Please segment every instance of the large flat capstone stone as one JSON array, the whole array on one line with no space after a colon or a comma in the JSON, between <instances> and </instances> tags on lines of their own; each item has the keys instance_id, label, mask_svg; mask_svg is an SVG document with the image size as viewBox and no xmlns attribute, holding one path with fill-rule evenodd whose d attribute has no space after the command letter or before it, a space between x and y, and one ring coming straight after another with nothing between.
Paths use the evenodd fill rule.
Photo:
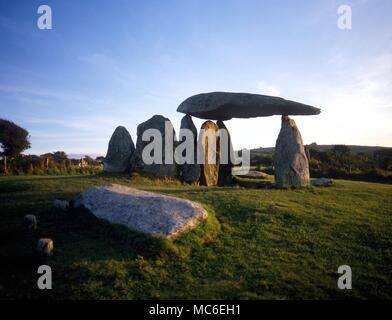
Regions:
<instances>
[{"instance_id":1,"label":"large flat capstone stone","mask_svg":"<svg viewBox=\"0 0 392 320\"><path fill-rule=\"evenodd\" d=\"M177 110L179 112L203 119L221 120L222 121L234 118L242 118L263 117L277 115L316 115L320 113L320 109L315 107L278 97L264 95L245 93L223 92L211 92L194 95L188 98L180 104Z\"/></svg>"},{"instance_id":2,"label":"large flat capstone stone","mask_svg":"<svg viewBox=\"0 0 392 320\"><path fill-rule=\"evenodd\" d=\"M110 185L92 187L87 189L76 197L74 203L74 207L84 207L94 215L99 218L104 219L112 223L124 225L130 229L164 237L171 238L184 233L197 226L199 222L208 216L207 211L199 204L188 200L141 190L115 184Z\"/></svg>"}]
</instances>

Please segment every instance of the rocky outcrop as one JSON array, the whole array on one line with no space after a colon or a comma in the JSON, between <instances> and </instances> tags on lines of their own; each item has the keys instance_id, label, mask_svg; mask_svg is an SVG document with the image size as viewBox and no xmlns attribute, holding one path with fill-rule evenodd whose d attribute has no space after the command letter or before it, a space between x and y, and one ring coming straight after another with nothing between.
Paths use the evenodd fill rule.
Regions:
<instances>
[{"instance_id":1,"label":"rocky outcrop","mask_svg":"<svg viewBox=\"0 0 392 320\"><path fill-rule=\"evenodd\" d=\"M140 124L137 128L137 138L136 149L131 159L131 170L154 177L167 178L172 178L177 177L178 173L177 166L174 161L174 149L177 145L176 134L172 124L170 120L160 115L154 115L152 118ZM146 134L147 141L143 141L143 134ZM151 133L153 136L149 137Z\"/></svg>"},{"instance_id":2,"label":"rocky outcrop","mask_svg":"<svg viewBox=\"0 0 392 320\"><path fill-rule=\"evenodd\" d=\"M202 159L200 180L200 185L211 186L217 185L218 181L219 167L219 155L220 149L218 131L218 127L213 121L207 121L203 123L200 131L198 145L199 143L199 155Z\"/></svg>"},{"instance_id":3,"label":"rocky outcrop","mask_svg":"<svg viewBox=\"0 0 392 320\"><path fill-rule=\"evenodd\" d=\"M200 221L207 218L208 215L205 209L199 204L188 200L160 194L140 190L120 185L113 184L111 185L91 187L82 192L74 201L74 208L83 207L97 217L108 221L112 223L125 225L129 229L169 238L175 237L197 226Z\"/></svg>"},{"instance_id":4,"label":"rocky outcrop","mask_svg":"<svg viewBox=\"0 0 392 320\"><path fill-rule=\"evenodd\" d=\"M220 137L219 141L220 149L220 153L219 157L220 161L218 175L218 186L226 186L232 184L232 167L233 169L232 159L234 159L234 152L231 141L230 133L225 125L222 121L218 120L217 125L220 131ZM226 141L222 138L223 131L226 136Z\"/></svg>"},{"instance_id":5,"label":"rocky outcrop","mask_svg":"<svg viewBox=\"0 0 392 320\"><path fill-rule=\"evenodd\" d=\"M222 120L228 120L232 118L241 118L262 117L276 115L316 115L320 113L320 109L318 108L278 97L264 95L244 93L222 92L212 92L194 95L188 98L179 105L177 111L183 113L203 119Z\"/></svg>"},{"instance_id":6,"label":"rocky outcrop","mask_svg":"<svg viewBox=\"0 0 392 320\"><path fill-rule=\"evenodd\" d=\"M282 123L280 132L276 143L274 156L275 176L275 185L280 188L309 186L310 182L308 159L306 155L301 135L296 125L295 121L287 116L282 116Z\"/></svg>"},{"instance_id":7,"label":"rocky outcrop","mask_svg":"<svg viewBox=\"0 0 392 320\"><path fill-rule=\"evenodd\" d=\"M109 142L107 154L103 162L105 172L114 173L121 173L125 172L129 169L130 165L130 160L133 153L135 149L134 143L131 136L125 127L119 125L115 130Z\"/></svg>"},{"instance_id":8,"label":"rocky outcrop","mask_svg":"<svg viewBox=\"0 0 392 320\"><path fill-rule=\"evenodd\" d=\"M193 151L193 155L191 163L182 164L180 168L181 176L182 181L189 183L197 183L199 180L201 171L200 166L197 162L197 130L192 120L191 116L185 115L181 121L180 133L180 137L183 136L183 130L187 129L191 131L193 136L192 145ZM182 142L186 139L184 138L179 140Z\"/></svg>"}]
</instances>

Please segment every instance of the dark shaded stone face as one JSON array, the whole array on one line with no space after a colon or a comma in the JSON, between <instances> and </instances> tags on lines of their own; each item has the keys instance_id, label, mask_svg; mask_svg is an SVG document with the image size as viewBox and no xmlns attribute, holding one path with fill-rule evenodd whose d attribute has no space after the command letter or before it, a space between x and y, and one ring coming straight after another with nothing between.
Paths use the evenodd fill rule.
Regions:
<instances>
[{"instance_id":1,"label":"dark shaded stone face","mask_svg":"<svg viewBox=\"0 0 392 320\"><path fill-rule=\"evenodd\" d=\"M191 131L194 137L193 144L193 149L194 155L192 163L186 163L180 166L181 176L182 180L187 183L196 183L199 181L201 169L199 164L197 164L197 129L193 122L191 116L185 115L181 121L180 135L181 137L182 130L186 129ZM183 142L184 138L179 141Z\"/></svg>"},{"instance_id":2,"label":"dark shaded stone face","mask_svg":"<svg viewBox=\"0 0 392 320\"><path fill-rule=\"evenodd\" d=\"M219 166L218 181L218 185L221 186L232 185L232 171L233 165L231 161L234 157L233 154L234 150L231 141L230 133L225 125L222 121L218 120L216 124L220 130L225 130L227 134L228 140L225 148L220 140L220 154L219 158L222 159L224 158L228 160L226 164L221 161Z\"/></svg>"},{"instance_id":3,"label":"dark shaded stone face","mask_svg":"<svg viewBox=\"0 0 392 320\"><path fill-rule=\"evenodd\" d=\"M104 161L104 172L121 173L126 172L129 168L129 163L132 155L135 149L135 147L131 136L125 127L119 126L114 132L109 142L107 154Z\"/></svg>"},{"instance_id":4,"label":"dark shaded stone face","mask_svg":"<svg viewBox=\"0 0 392 320\"><path fill-rule=\"evenodd\" d=\"M168 161L165 150L167 148L169 156L173 157L173 150L170 150L177 144L176 133L170 120L160 115L154 115L153 117L142 123L137 128L137 138L136 149L131 158L130 162L131 166L131 170L150 176L164 178L172 178L177 177L178 173L176 164L172 161ZM143 150L151 141L143 141L142 137L144 132L149 129L155 129L159 131L162 139L162 153L161 164L155 163L147 165L143 159ZM172 143L166 146L166 139Z\"/></svg>"},{"instance_id":5,"label":"dark shaded stone face","mask_svg":"<svg viewBox=\"0 0 392 320\"><path fill-rule=\"evenodd\" d=\"M276 115L317 115L322 111L315 107L277 97L263 95L244 93L220 92L213 92L195 95L190 97L181 103L176 111L203 119L219 120L223 121L233 118L243 118L262 117Z\"/></svg>"}]
</instances>

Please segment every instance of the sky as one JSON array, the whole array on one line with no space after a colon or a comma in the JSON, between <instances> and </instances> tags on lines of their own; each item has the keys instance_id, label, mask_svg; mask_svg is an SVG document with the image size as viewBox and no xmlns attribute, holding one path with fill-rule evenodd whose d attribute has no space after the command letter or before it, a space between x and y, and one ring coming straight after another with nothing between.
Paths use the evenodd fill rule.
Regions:
<instances>
[{"instance_id":1,"label":"sky","mask_svg":"<svg viewBox=\"0 0 392 320\"><path fill-rule=\"evenodd\" d=\"M150 0L143 1L62 0L0 0L0 118L11 120L30 132L31 148L24 153L39 154L60 150L70 153L105 155L110 137L116 127L122 125L128 129L136 144L136 126L158 113L169 118L178 132L182 115L176 111L179 104L191 95L213 91L247 92L278 96L322 108L320 116L294 116L305 143L374 145L392 147L392 0L333 1L329 0L268 1L252 0ZM236 149L274 146L280 129L280 116L246 119L234 119L226 122ZM42 30L37 27L38 7L43 4L50 5L52 12L52 30ZM342 4L350 6L352 13L352 29L338 29L339 9ZM204 120L193 118L199 129Z\"/></svg>"}]
</instances>

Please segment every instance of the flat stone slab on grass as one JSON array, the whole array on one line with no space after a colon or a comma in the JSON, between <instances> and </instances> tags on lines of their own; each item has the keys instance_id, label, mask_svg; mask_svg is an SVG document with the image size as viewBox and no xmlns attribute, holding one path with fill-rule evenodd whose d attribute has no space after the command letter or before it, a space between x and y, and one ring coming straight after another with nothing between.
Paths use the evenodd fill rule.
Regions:
<instances>
[{"instance_id":1,"label":"flat stone slab on grass","mask_svg":"<svg viewBox=\"0 0 392 320\"><path fill-rule=\"evenodd\" d=\"M188 200L160 194L140 190L116 184L92 187L86 190L76 197L74 204L74 208L84 207L95 216L113 223L124 225L130 229L164 237L171 238L184 233L197 226L200 221L207 218L207 211L199 204Z\"/></svg>"},{"instance_id":2,"label":"flat stone slab on grass","mask_svg":"<svg viewBox=\"0 0 392 320\"><path fill-rule=\"evenodd\" d=\"M234 172L236 175L241 176L252 177L267 178L269 175L266 173L260 171L254 170L248 170L250 171L245 170L241 170L235 169Z\"/></svg>"},{"instance_id":3,"label":"flat stone slab on grass","mask_svg":"<svg viewBox=\"0 0 392 320\"><path fill-rule=\"evenodd\" d=\"M329 178L314 178L316 179L311 179L311 185L316 186L332 186L333 184L333 180Z\"/></svg>"}]
</instances>

